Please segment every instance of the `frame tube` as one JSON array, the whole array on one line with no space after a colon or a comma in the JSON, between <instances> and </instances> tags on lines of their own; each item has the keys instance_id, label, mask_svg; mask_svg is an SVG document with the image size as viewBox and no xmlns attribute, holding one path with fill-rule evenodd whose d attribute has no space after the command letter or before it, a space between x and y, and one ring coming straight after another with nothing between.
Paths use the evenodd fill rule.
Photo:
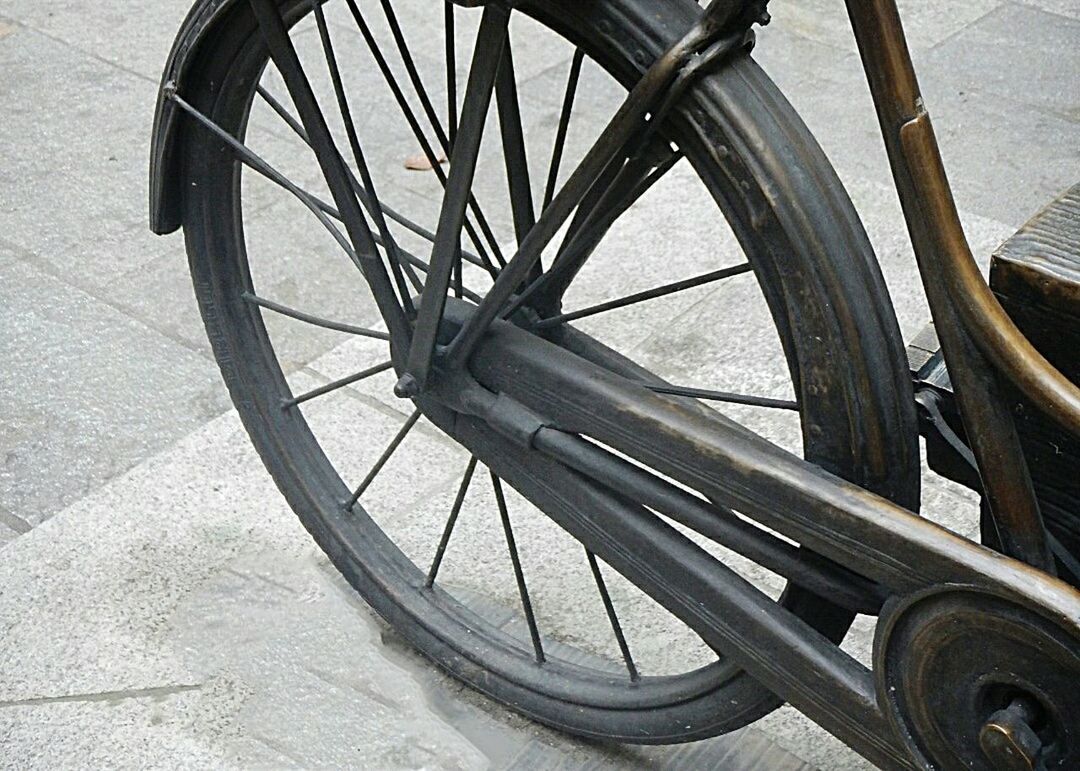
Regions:
<instances>
[{"instance_id":1,"label":"frame tube","mask_svg":"<svg viewBox=\"0 0 1080 771\"><path fill-rule=\"evenodd\" d=\"M848 0L847 6L874 100L898 191L929 302L978 465L983 487L1006 552L1052 574L1055 568L1045 529L1005 390L994 369L1004 374L1065 426L1080 433L1080 392L1038 354L1011 322L983 280L963 234L935 138L920 92L895 0Z\"/></svg>"}]
</instances>

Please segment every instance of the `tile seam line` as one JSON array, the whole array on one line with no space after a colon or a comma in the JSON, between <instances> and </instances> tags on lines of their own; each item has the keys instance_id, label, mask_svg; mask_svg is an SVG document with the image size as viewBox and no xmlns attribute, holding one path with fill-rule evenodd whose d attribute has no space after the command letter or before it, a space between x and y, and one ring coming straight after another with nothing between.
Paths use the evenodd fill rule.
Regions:
<instances>
[{"instance_id":1,"label":"tile seam line","mask_svg":"<svg viewBox=\"0 0 1080 771\"><path fill-rule=\"evenodd\" d=\"M190 341L154 324L135 314L131 308L104 294L94 285L81 285L74 282L60 271L48 260L40 255L37 251L15 244L0 237L0 245L9 248L17 254L17 259L57 281L74 290L82 293L102 304L152 333L179 346L189 353L195 354L199 359L217 364L215 358Z\"/></svg>"},{"instance_id":2,"label":"tile seam line","mask_svg":"<svg viewBox=\"0 0 1080 771\"><path fill-rule=\"evenodd\" d=\"M227 408L212 416L189 430L174 437L165 445L137 460L131 466L103 481L78 499L72 501L27 533L21 535L8 544L5 548L17 543L55 522L58 522L69 513L85 506L88 500L104 494L113 487L123 483L150 463L159 462L173 452L181 444L230 416L239 417L235 406L230 402ZM245 434L245 446L254 449ZM12 705L0 700L0 708ZM180 686L191 689L203 686Z\"/></svg>"},{"instance_id":3,"label":"tile seam line","mask_svg":"<svg viewBox=\"0 0 1080 771\"><path fill-rule=\"evenodd\" d=\"M1011 2L1008 0L1001 0L994 7L967 23L937 42L923 49L925 52L935 52L941 47L947 44L991 16L1010 6L1018 6L1026 8L1030 11L1036 10L1033 6Z\"/></svg>"},{"instance_id":4,"label":"tile seam line","mask_svg":"<svg viewBox=\"0 0 1080 771\"><path fill-rule=\"evenodd\" d=\"M1074 16L1060 13L1055 10L1050 10L1028 0L1006 0L1008 4L1013 5L1029 10L1057 17L1059 19L1074 22L1080 21L1080 16Z\"/></svg>"},{"instance_id":5,"label":"tile seam line","mask_svg":"<svg viewBox=\"0 0 1080 771\"><path fill-rule=\"evenodd\" d=\"M158 85L159 79L144 74L122 64L105 59L91 50L87 50L56 35L24 21L11 17L0 15L0 20L18 27L34 32L51 41L102 64L143 81Z\"/></svg>"},{"instance_id":6,"label":"tile seam line","mask_svg":"<svg viewBox=\"0 0 1080 771\"><path fill-rule=\"evenodd\" d=\"M201 690L205 684L185 684L183 685L165 686L64 695L31 697L13 700L0 701L0 709L67 703L82 703L103 702L114 703L134 699L157 698Z\"/></svg>"}]
</instances>

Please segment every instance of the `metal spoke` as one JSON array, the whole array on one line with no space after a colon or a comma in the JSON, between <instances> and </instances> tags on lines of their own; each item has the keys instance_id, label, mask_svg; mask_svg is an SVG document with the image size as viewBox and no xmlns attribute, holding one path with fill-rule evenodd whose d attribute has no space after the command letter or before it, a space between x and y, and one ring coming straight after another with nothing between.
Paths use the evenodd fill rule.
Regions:
<instances>
[{"instance_id":1,"label":"metal spoke","mask_svg":"<svg viewBox=\"0 0 1080 771\"><path fill-rule=\"evenodd\" d=\"M408 354L407 375L421 388L425 387L432 364L441 321L456 259L455 246L460 243L460 234L465 221L468 196L472 186L487 116L491 101L498 68L490 64L499 61L507 37L509 12L497 5L487 5L484 10L479 29L462 110L462 117L432 253L431 268Z\"/></svg>"},{"instance_id":2,"label":"metal spoke","mask_svg":"<svg viewBox=\"0 0 1080 771\"><path fill-rule=\"evenodd\" d=\"M332 392L361 381L391 369L392 363L388 361L341 379L332 382L294 398L282 401L282 409L289 409L315 398Z\"/></svg>"},{"instance_id":3,"label":"metal spoke","mask_svg":"<svg viewBox=\"0 0 1080 771\"><path fill-rule=\"evenodd\" d=\"M575 100L585 53L580 49L576 49L571 64L550 164L542 208L546 209L552 202L557 188L559 172L564 151L571 116Z\"/></svg>"},{"instance_id":4,"label":"metal spoke","mask_svg":"<svg viewBox=\"0 0 1080 771\"><path fill-rule=\"evenodd\" d=\"M403 257L422 272L427 274L429 267L428 263L408 253L403 251ZM475 303L482 301L482 296L466 287L462 286L460 292L457 296L466 298ZM454 290L457 291L457 286Z\"/></svg>"},{"instance_id":5,"label":"metal spoke","mask_svg":"<svg viewBox=\"0 0 1080 771\"><path fill-rule=\"evenodd\" d=\"M671 70L658 61L639 81L564 184L502 271L480 305L467 319L451 344L445 358L446 368L453 369L464 366L494 320L500 316L532 273L544 250L595 184L599 175L620 157L627 157L628 147L636 154L655 121L648 121L650 106L671 80ZM663 62L671 60L673 53L664 54Z\"/></svg>"},{"instance_id":6,"label":"metal spoke","mask_svg":"<svg viewBox=\"0 0 1080 771\"><path fill-rule=\"evenodd\" d=\"M290 37L276 0L249 0L249 4L272 59L282 77L315 149L315 154L334 201L342 215L345 229L363 267L363 273L370 286L375 300L393 338L406 341L410 336L409 323L404 310L396 298L396 292L378 250L358 199L350 184L346 165L337 148L324 116Z\"/></svg>"},{"instance_id":7,"label":"metal spoke","mask_svg":"<svg viewBox=\"0 0 1080 771\"><path fill-rule=\"evenodd\" d=\"M551 298L558 299L561 294L555 285L560 284L568 285L577 268L568 265L571 255L583 254L577 261L583 263L585 259L585 249L577 249L583 233L593 233L600 228L589 227L596 218L602 204L614 198L613 187L620 179L621 165L612 163L602 171L590 190L583 198L568 226L562 242L549 270L538 275L534 270L530 284L511 302L501 316L508 319L527 303L541 316L557 314L561 311L559 303ZM604 233L597 233L595 239L589 239L598 243Z\"/></svg>"},{"instance_id":8,"label":"metal spoke","mask_svg":"<svg viewBox=\"0 0 1080 771\"><path fill-rule=\"evenodd\" d=\"M640 158L628 162L614 177L611 185L589 209L581 221L573 224L557 257L558 262L574 266L571 276L580 268L613 224L683 158L681 151L668 149L665 144L656 149L665 156L660 160ZM561 263L555 273L563 270Z\"/></svg>"},{"instance_id":9,"label":"metal spoke","mask_svg":"<svg viewBox=\"0 0 1080 771\"><path fill-rule=\"evenodd\" d=\"M234 137L190 105L177 94L170 96L181 109L190 113L193 118L227 143L245 165L294 195L298 201L309 208L326 230L360 270L364 269L351 244L330 219L341 221L341 214L333 206L298 186ZM423 272L428 273L428 263L415 255L400 249L399 253L407 263ZM474 302L480 302L483 298L470 290L464 288L461 294ZM373 232L372 237L379 246L383 246L381 236Z\"/></svg>"},{"instance_id":10,"label":"metal spoke","mask_svg":"<svg viewBox=\"0 0 1080 771\"><path fill-rule=\"evenodd\" d=\"M270 93L268 89L259 83L256 87L256 92L290 128L295 133L310 147L310 141L305 130L302 125L274 95Z\"/></svg>"},{"instance_id":11,"label":"metal spoke","mask_svg":"<svg viewBox=\"0 0 1080 771\"><path fill-rule=\"evenodd\" d=\"M470 460L449 515L424 586L429 588L433 586L454 529L478 462L474 455Z\"/></svg>"},{"instance_id":12,"label":"metal spoke","mask_svg":"<svg viewBox=\"0 0 1080 771\"><path fill-rule=\"evenodd\" d=\"M510 194L510 200L516 236L519 244L535 224L535 215L529 171L513 58L511 42L508 38L504 46L496 81L496 95L500 125L503 152Z\"/></svg>"},{"instance_id":13,"label":"metal spoke","mask_svg":"<svg viewBox=\"0 0 1080 771\"><path fill-rule=\"evenodd\" d=\"M390 0L381 0L382 7L399 53L413 87L421 103L422 108L439 142L447 156L451 157L451 144L421 78ZM471 208L492 252L500 265L505 263L498 241L471 192L469 198Z\"/></svg>"},{"instance_id":14,"label":"metal spoke","mask_svg":"<svg viewBox=\"0 0 1080 771\"><path fill-rule=\"evenodd\" d=\"M633 294L568 313L542 320L533 326L537 329L548 328L601 313L684 291L752 271L752 267L748 262L741 265L716 271Z\"/></svg>"},{"instance_id":15,"label":"metal spoke","mask_svg":"<svg viewBox=\"0 0 1080 771\"><path fill-rule=\"evenodd\" d=\"M490 474L509 552L512 563L522 605L534 649L536 661L541 664L545 661L545 657L531 601L528 592L515 541L513 534L501 481L492 471Z\"/></svg>"},{"instance_id":16,"label":"metal spoke","mask_svg":"<svg viewBox=\"0 0 1080 771\"><path fill-rule=\"evenodd\" d=\"M421 416L421 412L418 408L410 416L388 446L360 485L345 504L345 510L351 510L371 484L415 425Z\"/></svg>"},{"instance_id":17,"label":"metal spoke","mask_svg":"<svg viewBox=\"0 0 1080 771\"><path fill-rule=\"evenodd\" d=\"M358 268L363 272L363 265L352 246L341 232L334 226L329 216L341 221L341 216L336 209L296 185L250 149L203 114L176 93L172 93L169 97L182 109L194 118L197 122L226 143L244 164L292 194L311 211Z\"/></svg>"},{"instance_id":18,"label":"metal spoke","mask_svg":"<svg viewBox=\"0 0 1080 771\"><path fill-rule=\"evenodd\" d=\"M449 152L449 139L443 128L433 103L421 78L392 4L391 0L380 0L381 5L396 46L411 83L419 99L422 108L438 140L444 151Z\"/></svg>"},{"instance_id":19,"label":"metal spoke","mask_svg":"<svg viewBox=\"0 0 1080 771\"><path fill-rule=\"evenodd\" d=\"M630 677L631 682L639 680L639 674L628 646L626 639L595 555L586 548L587 558L600 595Z\"/></svg>"},{"instance_id":20,"label":"metal spoke","mask_svg":"<svg viewBox=\"0 0 1080 771\"><path fill-rule=\"evenodd\" d=\"M447 128L451 156L455 145L458 126L457 82L456 30L455 4L451 0L445 0L444 13L444 33L447 99ZM455 260L453 281L455 296L459 298L464 296L463 266L462 262L463 254L459 253ZM458 248L460 253L460 242Z\"/></svg>"},{"instance_id":21,"label":"metal spoke","mask_svg":"<svg viewBox=\"0 0 1080 771\"><path fill-rule=\"evenodd\" d=\"M313 150L308 133L288 109L261 84L254 87L255 91L300 139L303 143ZM389 217L407 230L431 241L435 235L380 201L376 201L381 213ZM367 212L374 216L372 199L347 164L346 171L349 176L349 183ZM418 292L423 292L423 286L414 270L410 270L409 266L414 266L419 258L404 251L401 247L397 247L397 253L404 258L406 273ZM335 208L308 193L324 212L339 221L342 217ZM386 247L381 235L372 232L372 237L379 246ZM476 255L469 255L476 261L476 265L484 265Z\"/></svg>"},{"instance_id":22,"label":"metal spoke","mask_svg":"<svg viewBox=\"0 0 1080 771\"><path fill-rule=\"evenodd\" d=\"M287 317L320 327L343 332L354 335L387 341L390 339L389 334L381 331L371 330L340 322L325 319L258 296L249 292L244 292L240 297L245 301Z\"/></svg>"},{"instance_id":23,"label":"metal spoke","mask_svg":"<svg viewBox=\"0 0 1080 771\"><path fill-rule=\"evenodd\" d=\"M1061 563L1064 568L1076 579L1080 580L1080 562L1053 534L1047 531L1046 535L1049 546L1052 553Z\"/></svg>"},{"instance_id":24,"label":"metal spoke","mask_svg":"<svg viewBox=\"0 0 1080 771\"><path fill-rule=\"evenodd\" d=\"M421 78L405 39L395 12L389 0L382 0L382 6L403 63L426 116L447 156L452 157L458 126L456 85L455 18L452 3L448 2L444 15L444 41L446 48L448 103L448 136L443 130L438 116ZM484 215L470 192L470 206L473 210L481 230L500 265L506 263L497 241ZM454 282L455 296L462 297L464 293L461 241L460 237L455 247L457 251L454 267Z\"/></svg>"},{"instance_id":25,"label":"metal spoke","mask_svg":"<svg viewBox=\"0 0 1080 771\"><path fill-rule=\"evenodd\" d=\"M447 124L448 136L451 152L455 142L458 123L457 90L457 74L455 6L451 0L445 0L444 15L444 28L446 71L447 105Z\"/></svg>"},{"instance_id":26,"label":"metal spoke","mask_svg":"<svg viewBox=\"0 0 1080 771\"><path fill-rule=\"evenodd\" d=\"M403 263L399 248L390 232L381 208L373 181L361 147L347 98L322 5L318 0L311 1L321 42L338 105L354 161L360 173L362 182L370 200L369 213L375 221L376 227L384 243L384 247L399 294L399 300L409 316L415 314L411 293L405 282ZM414 286L421 284L413 273Z\"/></svg>"},{"instance_id":27,"label":"metal spoke","mask_svg":"<svg viewBox=\"0 0 1080 771\"><path fill-rule=\"evenodd\" d=\"M655 393L752 406L794 411L799 411L800 407L797 402L772 398L693 388L647 383L642 383L644 387Z\"/></svg>"},{"instance_id":28,"label":"metal spoke","mask_svg":"<svg viewBox=\"0 0 1080 771\"><path fill-rule=\"evenodd\" d=\"M364 268L348 240L330 219L342 222L341 214L330 204L296 185L249 148L189 104L176 93L169 97L212 133L227 143L245 165L289 192L310 210L362 273ZM418 267L423 272L427 272L427 262L403 250L398 251L407 264ZM377 246L385 246L378 234L371 234ZM477 294L466 291L464 295L477 302L480 298ZM422 291L422 283L417 287Z\"/></svg>"},{"instance_id":29,"label":"metal spoke","mask_svg":"<svg viewBox=\"0 0 1080 771\"><path fill-rule=\"evenodd\" d=\"M259 156L222 129L176 94L169 97L210 131L227 143L245 165L291 193L312 212L323 226L361 271L363 267L353 248L344 235L334 225L331 219L341 222L342 218L336 208L294 184ZM400 255L406 263L426 273L428 269L428 263L407 251L399 250ZM479 304L483 297L464 287L461 295ZM380 246L384 245L380 235L372 234L374 241ZM466 255L466 259L473 263L473 255ZM422 291L422 282L417 288Z\"/></svg>"},{"instance_id":30,"label":"metal spoke","mask_svg":"<svg viewBox=\"0 0 1080 771\"><path fill-rule=\"evenodd\" d=\"M310 141L302 126L280 102L260 84L256 90L260 96L290 127L304 143L310 147ZM411 220L380 200L379 205L381 210L388 218L414 234L430 242L434 242L435 234L421 225ZM349 169L349 174L353 187L366 209L370 212L372 206L368 193ZM481 268L485 267L483 261L476 255L466 250L462 250L463 259ZM341 220L338 212L327 204L325 210L331 217ZM406 252L402 251L402 254L418 259Z\"/></svg>"},{"instance_id":31,"label":"metal spoke","mask_svg":"<svg viewBox=\"0 0 1080 771\"><path fill-rule=\"evenodd\" d=\"M557 312L563 295L610 228L621 215L637 201L683 157L680 151L669 151L667 156L648 172L653 163L640 159L625 164L620 168L613 165L607 169L583 201L570 226L550 270L534 281L509 307L503 315L508 318L527 302L540 312Z\"/></svg>"},{"instance_id":32,"label":"metal spoke","mask_svg":"<svg viewBox=\"0 0 1080 771\"><path fill-rule=\"evenodd\" d=\"M445 188L448 179L439 159L426 136L415 114L379 46L370 28L356 5L355 0L346 0L352 16L387 84L390 88L412 132L440 183ZM484 245L471 222L467 218L464 227L485 267L494 280L499 272L492 263ZM470 206L476 214L475 199L470 197ZM501 255L496 257L503 264Z\"/></svg>"}]
</instances>

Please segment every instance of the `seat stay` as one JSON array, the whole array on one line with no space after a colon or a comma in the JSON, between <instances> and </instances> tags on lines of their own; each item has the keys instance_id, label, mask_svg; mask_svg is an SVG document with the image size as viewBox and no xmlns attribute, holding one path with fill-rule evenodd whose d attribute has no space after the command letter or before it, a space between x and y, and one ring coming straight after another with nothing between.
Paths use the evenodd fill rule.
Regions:
<instances>
[{"instance_id":1,"label":"seat stay","mask_svg":"<svg viewBox=\"0 0 1080 771\"><path fill-rule=\"evenodd\" d=\"M649 117L657 118L672 98L671 88L694 58L707 52L710 60L717 61L744 44L751 25L762 18L764 3L754 0L713 0L693 27L653 63L633 88L621 106L525 238L480 305L449 345L442 363L446 370L461 370L492 322L507 313L514 295L531 276L545 249L606 169L635 150L650 137L658 122ZM415 382L407 385L419 389L425 383Z\"/></svg>"}]
</instances>

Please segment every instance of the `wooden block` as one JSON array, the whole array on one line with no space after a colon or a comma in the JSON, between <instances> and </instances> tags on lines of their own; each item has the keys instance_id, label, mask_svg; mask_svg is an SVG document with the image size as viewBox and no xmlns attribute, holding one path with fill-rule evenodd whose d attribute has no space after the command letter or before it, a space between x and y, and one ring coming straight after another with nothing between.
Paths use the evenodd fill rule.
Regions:
<instances>
[{"instance_id":1,"label":"wooden block","mask_svg":"<svg viewBox=\"0 0 1080 771\"><path fill-rule=\"evenodd\" d=\"M1011 318L1044 356L1074 382L1080 383L1080 184L1070 189L1031 220L994 255L991 268L991 286ZM1076 555L1080 555L1080 438L1068 435L1040 412L1037 405L1020 395L1017 406L1018 426L1043 513L1052 532Z\"/></svg>"}]
</instances>

